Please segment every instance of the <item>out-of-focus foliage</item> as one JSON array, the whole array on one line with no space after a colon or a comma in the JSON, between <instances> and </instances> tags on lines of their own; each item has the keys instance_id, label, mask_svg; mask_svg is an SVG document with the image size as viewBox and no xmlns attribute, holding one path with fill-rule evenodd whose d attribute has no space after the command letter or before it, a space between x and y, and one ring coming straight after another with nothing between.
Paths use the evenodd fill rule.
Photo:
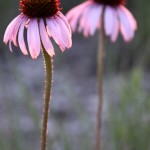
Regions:
<instances>
[{"instance_id":1,"label":"out-of-focus foliage","mask_svg":"<svg viewBox=\"0 0 150 150\"><path fill-rule=\"evenodd\" d=\"M119 149L126 150L149 150L150 146L149 137L150 139L150 94L147 94L144 90L142 86L142 74L141 70L137 69L134 72L126 78L120 89L120 100L116 106L110 108L109 113L110 111L109 121L111 137L113 142L114 150L121 150Z\"/></svg>"}]
</instances>

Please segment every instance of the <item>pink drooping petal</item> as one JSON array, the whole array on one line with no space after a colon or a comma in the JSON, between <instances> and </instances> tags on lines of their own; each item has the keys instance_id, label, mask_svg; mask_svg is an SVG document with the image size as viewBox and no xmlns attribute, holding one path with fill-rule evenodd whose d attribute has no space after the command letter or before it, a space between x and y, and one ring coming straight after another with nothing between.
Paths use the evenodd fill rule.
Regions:
<instances>
[{"instance_id":1,"label":"pink drooping petal","mask_svg":"<svg viewBox=\"0 0 150 150\"><path fill-rule=\"evenodd\" d=\"M115 9L109 6L108 5L105 9L104 20L104 27L106 35L111 37L112 42L115 42L118 36L119 32L119 26L118 17L117 13Z\"/></svg>"},{"instance_id":2,"label":"pink drooping petal","mask_svg":"<svg viewBox=\"0 0 150 150\"><path fill-rule=\"evenodd\" d=\"M21 24L24 19L23 18L25 17L23 17L20 19L21 20L17 22L14 28L12 35L12 40L15 46L18 46L17 41L18 30L19 30Z\"/></svg>"},{"instance_id":3,"label":"pink drooping petal","mask_svg":"<svg viewBox=\"0 0 150 150\"><path fill-rule=\"evenodd\" d=\"M69 24L68 21L64 15L59 11L58 11L57 15L59 16L62 21L63 19L63 21L67 27L72 37L72 32Z\"/></svg>"},{"instance_id":4,"label":"pink drooping petal","mask_svg":"<svg viewBox=\"0 0 150 150\"><path fill-rule=\"evenodd\" d=\"M107 5L105 9L104 20L104 26L106 35L109 36L111 35L114 29L114 19L116 19L116 16L115 11L112 7L108 6Z\"/></svg>"},{"instance_id":5,"label":"pink drooping petal","mask_svg":"<svg viewBox=\"0 0 150 150\"><path fill-rule=\"evenodd\" d=\"M93 9L92 7L90 14L89 15L89 20L90 32L89 30L90 34L90 35L94 35L94 34L96 30L96 29L101 27L101 21L102 7L101 5L96 5L96 3L94 7L93 5Z\"/></svg>"},{"instance_id":6,"label":"pink drooping petal","mask_svg":"<svg viewBox=\"0 0 150 150\"><path fill-rule=\"evenodd\" d=\"M27 37L29 49L30 53L32 58L35 59L39 56L40 52L40 43L41 45L40 40L40 38L38 26L38 22L37 19L30 19L28 26L27 33Z\"/></svg>"},{"instance_id":7,"label":"pink drooping petal","mask_svg":"<svg viewBox=\"0 0 150 150\"><path fill-rule=\"evenodd\" d=\"M70 48L72 46L72 42L71 35L67 27L63 21L58 17L56 15L55 19L57 23L59 28L60 28L62 39L63 37L64 43L65 43L67 48Z\"/></svg>"},{"instance_id":8,"label":"pink drooping petal","mask_svg":"<svg viewBox=\"0 0 150 150\"><path fill-rule=\"evenodd\" d=\"M7 44L10 39L12 42L12 37L14 29L17 23L20 22L20 21L23 16L22 14L21 14L17 16L8 26L5 32L3 41L4 41L5 44Z\"/></svg>"},{"instance_id":9,"label":"pink drooping petal","mask_svg":"<svg viewBox=\"0 0 150 150\"><path fill-rule=\"evenodd\" d=\"M49 37L51 38L52 36L49 30L47 24L46 26L46 30Z\"/></svg>"},{"instance_id":10,"label":"pink drooping petal","mask_svg":"<svg viewBox=\"0 0 150 150\"><path fill-rule=\"evenodd\" d=\"M60 48L63 52L66 48L66 46L62 38L60 31L60 29L56 21L52 18L46 18L47 27L52 36L55 41L60 47Z\"/></svg>"},{"instance_id":11,"label":"pink drooping petal","mask_svg":"<svg viewBox=\"0 0 150 150\"><path fill-rule=\"evenodd\" d=\"M84 7L85 8L89 5L93 3L93 1L87 1L83 3L78 6L75 7L69 11L66 15L66 16L68 20L72 19L72 17L76 16L75 12L80 12L77 10L79 10L83 9L84 11Z\"/></svg>"},{"instance_id":12,"label":"pink drooping petal","mask_svg":"<svg viewBox=\"0 0 150 150\"><path fill-rule=\"evenodd\" d=\"M122 8L122 10L126 15L134 31L135 30L137 29L137 23L134 17L130 11L126 8L124 6L120 5L121 6L119 6L121 10Z\"/></svg>"},{"instance_id":13,"label":"pink drooping petal","mask_svg":"<svg viewBox=\"0 0 150 150\"><path fill-rule=\"evenodd\" d=\"M77 28L79 17L80 19L81 12L81 8L77 9L77 8L74 10L71 10L71 12L67 12L69 13L65 16L67 17L71 27L72 31L75 32ZM76 15L72 14L72 12L73 11ZM72 15L71 17L71 13Z\"/></svg>"},{"instance_id":14,"label":"pink drooping petal","mask_svg":"<svg viewBox=\"0 0 150 150\"><path fill-rule=\"evenodd\" d=\"M48 36L48 34L45 27L44 20L42 19L40 19L39 28L40 26L40 35L42 43L44 47L48 54L52 57L55 55L54 48Z\"/></svg>"},{"instance_id":15,"label":"pink drooping petal","mask_svg":"<svg viewBox=\"0 0 150 150\"><path fill-rule=\"evenodd\" d=\"M87 6L93 3L92 1L88 1L81 4L82 5L77 6L69 11L66 15L67 18L71 26L73 32L74 31L75 32L77 27L80 16L81 15L83 10L87 7L89 7Z\"/></svg>"},{"instance_id":16,"label":"pink drooping petal","mask_svg":"<svg viewBox=\"0 0 150 150\"><path fill-rule=\"evenodd\" d=\"M68 46L68 42L66 36L66 32L65 34L63 27L62 29L62 25L61 27L60 25L55 19L51 19L53 20L53 24L54 24L57 30L58 34L56 35L60 35L59 36L58 40L59 38L60 47L63 53L64 50L65 51Z\"/></svg>"},{"instance_id":17,"label":"pink drooping petal","mask_svg":"<svg viewBox=\"0 0 150 150\"><path fill-rule=\"evenodd\" d=\"M80 18L79 23L79 29L80 33L82 30L84 35L86 38L89 34L90 30L90 22L93 20L90 20L89 15L93 6L94 5L89 5L83 10L81 11L83 11Z\"/></svg>"},{"instance_id":18,"label":"pink drooping petal","mask_svg":"<svg viewBox=\"0 0 150 150\"><path fill-rule=\"evenodd\" d=\"M120 26L119 27L119 22L117 12L115 12L114 19L114 26L111 36L111 41L114 42L116 41L119 34Z\"/></svg>"},{"instance_id":19,"label":"pink drooping petal","mask_svg":"<svg viewBox=\"0 0 150 150\"><path fill-rule=\"evenodd\" d=\"M90 7L86 7L83 12L80 19L79 26L79 30L82 31L83 31L83 34L86 38L89 34L89 29L90 31L89 27L90 28L89 22L92 20L89 20L89 12L92 6L88 6Z\"/></svg>"},{"instance_id":20,"label":"pink drooping petal","mask_svg":"<svg viewBox=\"0 0 150 150\"><path fill-rule=\"evenodd\" d=\"M135 29L134 31L133 26L133 25L130 21L130 20L122 8L123 7L118 7L118 9L117 9L120 21L120 24L121 32L125 41L127 42L131 40L134 36Z\"/></svg>"},{"instance_id":21,"label":"pink drooping petal","mask_svg":"<svg viewBox=\"0 0 150 150\"><path fill-rule=\"evenodd\" d=\"M24 31L25 25L28 19L27 17L24 17L19 30L18 36L18 40L19 46L21 50L24 55L28 55L28 52L25 44L24 37Z\"/></svg>"}]
</instances>

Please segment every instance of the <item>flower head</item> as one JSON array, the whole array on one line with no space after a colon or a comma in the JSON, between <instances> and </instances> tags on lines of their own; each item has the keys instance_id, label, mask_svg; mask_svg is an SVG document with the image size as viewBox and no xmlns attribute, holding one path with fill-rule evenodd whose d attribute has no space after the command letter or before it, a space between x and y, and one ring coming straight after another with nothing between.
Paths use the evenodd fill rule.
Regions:
<instances>
[{"instance_id":1,"label":"flower head","mask_svg":"<svg viewBox=\"0 0 150 150\"><path fill-rule=\"evenodd\" d=\"M120 31L125 41L127 42L133 39L134 35L135 32L137 28L137 24L136 21L133 16L127 8L125 8L124 3L125 5L125 0L87 0L87 1L74 8L67 13L67 17L70 23L71 27L74 32L77 30L79 32L83 32L84 36L88 36L94 34L97 28L101 28L103 21L104 26L105 34L110 37L112 42L115 42L118 36L118 35ZM104 11L104 15L102 15L103 9Z\"/></svg>"},{"instance_id":2,"label":"flower head","mask_svg":"<svg viewBox=\"0 0 150 150\"><path fill-rule=\"evenodd\" d=\"M124 5L125 4L125 0L93 0L96 2L100 4L113 6L117 6L121 4Z\"/></svg>"},{"instance_id":3,"label":"flower head","mask_svg":"<svg viewBox=\"0 0 150 150\"><path fill-rule=\"evenodd\" d=\"M28 55L28 50L27 50L24 38L24 33L25 27L27 30L27 42L29 50L30 53L32 58L35 59L39 56L41 47L41 44L47 52L51 57L55 55L54 48L53 46L50 38L53 38L54 40L59 46L62 51L66 50L66 48L70 48L72 44L71 35L71 30L69 25L68 22L65 17L60 11L59 4L59 0L21 0L20 3L20 8L21 14L19 15L10 23L5 32L4 38L4 42L6 45L9 41L9 47L12 52L12 48L11 43L13 42L15 46L19 46L21 50L24 55Z\"/></svg>"}]
</instances>

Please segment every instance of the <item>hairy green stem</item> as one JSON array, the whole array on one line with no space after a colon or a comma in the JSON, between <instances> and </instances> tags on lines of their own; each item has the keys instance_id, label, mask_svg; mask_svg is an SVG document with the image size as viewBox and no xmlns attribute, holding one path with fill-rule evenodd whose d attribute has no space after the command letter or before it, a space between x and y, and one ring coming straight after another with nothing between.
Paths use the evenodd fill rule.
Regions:
<instances>
[{"instance_id":1,"label":"hairy green stem","mask_svg":"<svg viewBox=\"0 0 150 150\"><path fill-rule=\"evenodd\" d=\"M49 114L50 104L51 94L52 78L52 70L53 72L52 60L50 56L48 54L44 48L43 47L43 52L45 72L46 78L45 85L44 100L44 107L42 121L42 126L41 141L41 150L46 150L47 141L48 125L48 120Z\"/></svg>"},{"instance_id":2,"label":"hairy green stem","mask_svg":"<svg viewBox=\"0 0 150 150\"><path fill-rule=\"evenodd\" d=\"M99 36L99 43L97 59L97 65L98 69L97 67L98 81L98 95L99 97L98 102L97 119L96 138L96 143L95 150L100 150L101 144L101 136L100 136L102 125L102 113L103 97L103 79L104 69L105 53L105 41L104 24L104 10L103 8L102 19L102 25L101 30Z\"/></svg>"}]
</instances>

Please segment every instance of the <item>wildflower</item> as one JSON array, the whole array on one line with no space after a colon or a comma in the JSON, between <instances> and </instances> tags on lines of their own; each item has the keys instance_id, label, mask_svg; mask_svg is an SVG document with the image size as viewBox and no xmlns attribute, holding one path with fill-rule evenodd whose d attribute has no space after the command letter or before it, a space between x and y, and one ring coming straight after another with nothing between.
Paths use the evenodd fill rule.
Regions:
<instances>
[{"instance_id":1,"label":"wildflower","mask_svg":"<svg viewBox=\"0 0 150 150\"><path fill-rule=\"evenodd\" d=\"M83 32L84 36L86 37L94 34L97 28L100 29L103 21L104 25L105 34L110 37L112 42L115 42L118 36L119 32L120 31L123 37L126 42L131 41L134 36L135 30L137 29L137 25L136 21L133 16L127 8L125 8L125 0L87 0L87 1L74 8L67 13L67 17L70 23L71 27L74 32L77 30L79 32ZM104 16L102 16L102 13L104 9Z\"/></svg>"},{"instance_id":2,"label":"wildflower","mask_svg":"<svg viewBox=\"0 0 150 150\"><path fill-rule=\"evenodd\" d=\"M9 47L12 52L12 48L11 43L13 42L15 46L19 46L21 50L24 55L28 55L28 51L25 43L24 34L25 27L27 30L27 42L30 54L33 59L35 59L39 56L41 47L41 44L47 52L51 57L55 55L54 48L53 46L50 38L53 38L54 40L59 46L62 51L66 50L66 48L70 48L72 44L70 27L65 17L60 11L59 4L60 6L59 0L20 0L20 8L21 14L19 15L10 23L5 32L4 38L4 42L6 45L9 41Z\"/></svg>"}]
</instances>

